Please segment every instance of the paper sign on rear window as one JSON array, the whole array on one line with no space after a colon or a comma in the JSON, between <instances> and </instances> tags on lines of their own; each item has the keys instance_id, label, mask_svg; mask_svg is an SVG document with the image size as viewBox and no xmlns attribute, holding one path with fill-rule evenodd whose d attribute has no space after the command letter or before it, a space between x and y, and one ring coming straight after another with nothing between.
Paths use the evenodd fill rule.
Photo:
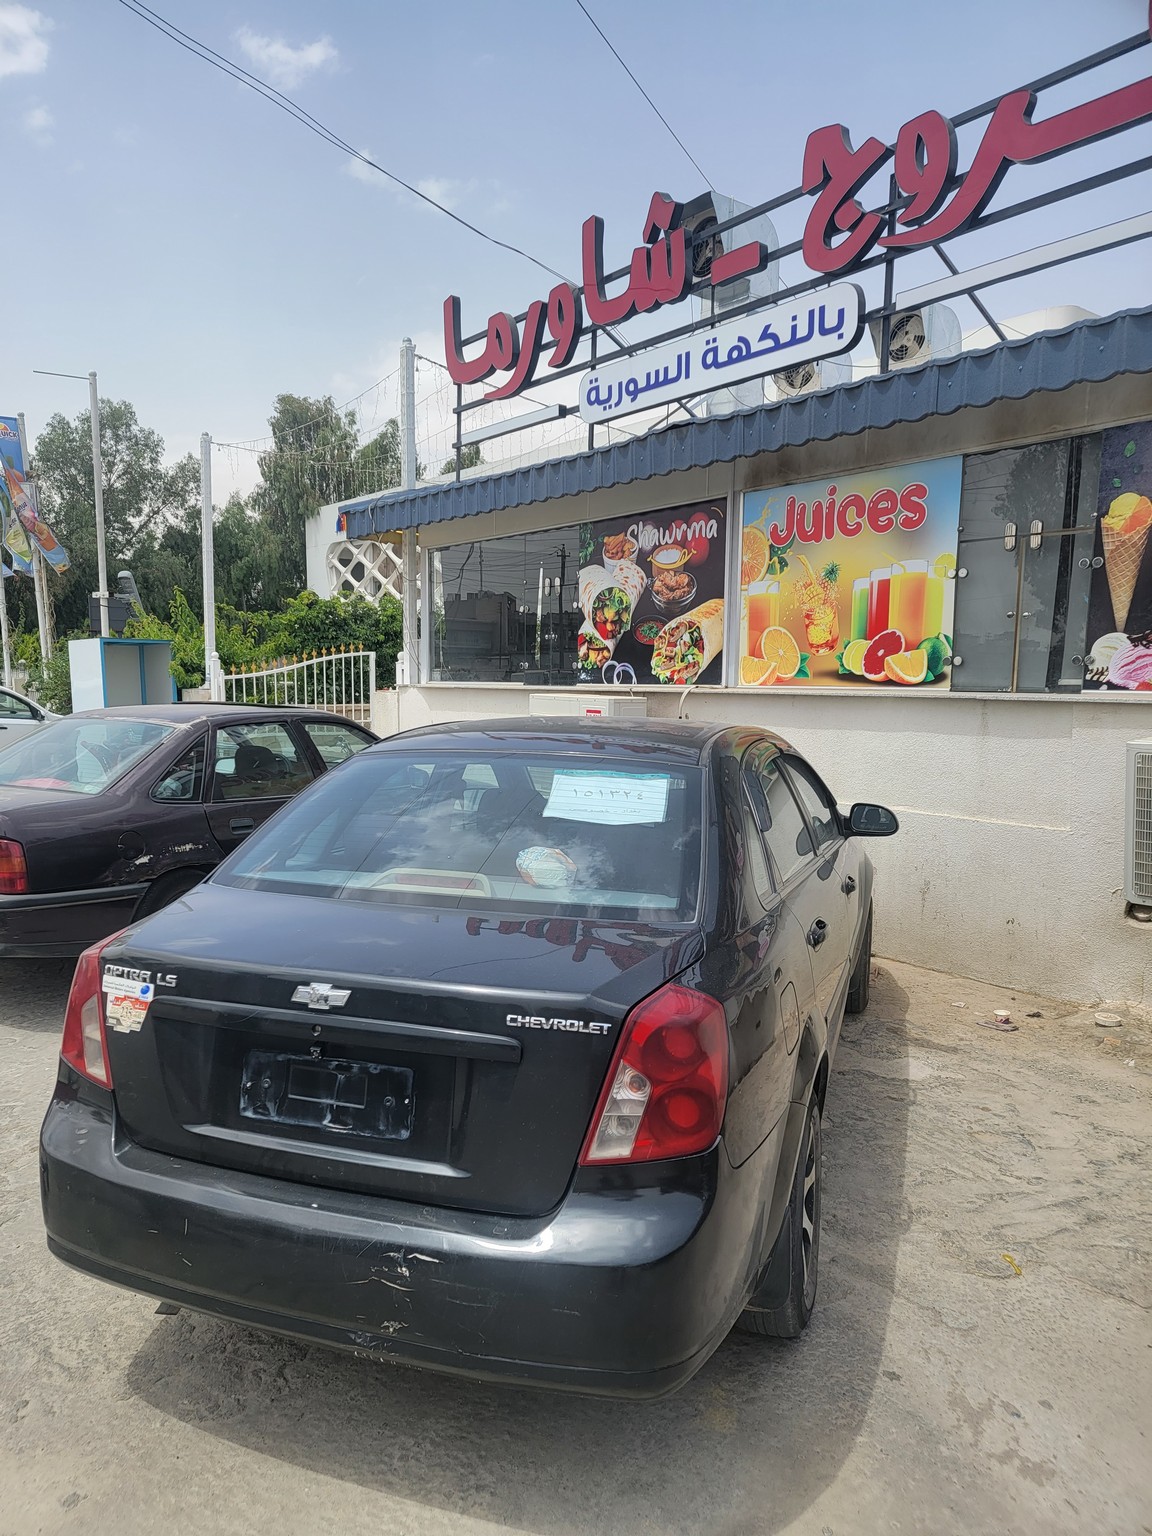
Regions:
<instances>
[{"instance_id":1,"label":"paper sign on rear window","mask_svg":"<svg viewBox=\"0 0 1152 1536\"><path fill-rule=\"evenodd\" d=\"M547 817L605 825L650 824L665 821L670 778L666 775L643 775L586 772L577 770L558 770L554 775L548 799L543 814Z\"/></svg>"}]
</instances>

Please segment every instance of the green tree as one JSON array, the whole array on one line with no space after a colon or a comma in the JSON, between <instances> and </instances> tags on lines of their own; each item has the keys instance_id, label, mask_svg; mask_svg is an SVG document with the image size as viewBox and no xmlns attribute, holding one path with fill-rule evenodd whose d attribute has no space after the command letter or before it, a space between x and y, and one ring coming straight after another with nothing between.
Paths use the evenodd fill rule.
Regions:
<instances>
[{"instance_id":1,"label":"green tree","mask_svg":"<svg viewBox=\"0 0 1152 1536\"><path fill-rule=\"evenodd\" d=\"M356 493L365 494L378 490L385 490L399 486L401 479L401 460L399 426L397 418L391 418L376 436L360 450L357 462L362 484Z\"/></svg>"},{"instance_id":2,"label":"green tree","mask_svg":"<svg viewBox=\"0 0 1152 1536\"><path fill-rule=\"evenodd\" d=\"M318 400L284 393L276 397L270 422L273 447L258 458L262 482L252 498L264 528L264 605L274 607L303 589L305 580L305 524L321 507L345 498L359 486L358 445L355 412L337 410L331 395Z\"/></svg>"},{"instance_id":3,"label":"green tree","mask_svg":"<svg viewBox=\"0 0 1152 1536\"><path fill-rule=\"evenodd\" d=\"M131 567L146 603L164 601L178 581L190 588L197 584L196 563L180 540L165 545L165 534L185 527L198 502L199 469L191 454L174 465L164 465L164 443L159 434L141 425L129 401L101 401L101 449L103 461L105 537L110 584L114 587L117 570ZM62 574L49 570L48 579L59 633L87 629L89 596L98 586L89 411L70 420L59 413L51 418L36 442L32 467L38 483L42 513L70 555L70 569ZM18 595L24 627L35 629L35 603L31 582L21 582ZM153 558L163 548L164 559Z\"/></svg>"},{"instance_id":4,"label":"green tree","mask_svg":"<svg viewBox=\"0 0 1152 1536\"><path fill-rule=\"evenodd\" d=\"M480 443L473 443L463 446L461 453L461 462L460 466L462 470L470 469L478 466L483 462ZM456 470L456 459L454 455L441 466L440 475L454 474Z\"/></svg>"}]
</instances>

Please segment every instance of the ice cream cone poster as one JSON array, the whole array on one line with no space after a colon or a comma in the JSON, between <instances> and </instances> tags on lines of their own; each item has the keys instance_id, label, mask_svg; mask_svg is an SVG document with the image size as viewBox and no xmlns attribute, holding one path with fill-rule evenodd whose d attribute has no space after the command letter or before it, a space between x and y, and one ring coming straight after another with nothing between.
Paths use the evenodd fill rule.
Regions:
<instances>
[{"instance_id":1,"label":"ice cream cone poster","mask_svg":"<svg viewBox=\"0 0 1152 1536\"><path fill-rule=\"evenodd\" d=\"M949 687L962 461L952 457L743 494L739 683L750 686L825 686L854 688Z\"/></svg>"},{"instance_id":2,"label":"ice cream cone poster","mask_svg":"<svg viewBox=\"0 0 1152 1536\"><path fill-rule=\"evenodd\" d=\"M1152 423L1145 422L1102 433L1095 558L1090 591L1086 649L1085 689L1093 690L1152 691Z\"/></svg>"},{"instance_id":3,"label":"ice cream cone poster","mask_svg":"<svg viewBox=\"0 0 1152 1536\"><path fill-rule=\"evenodd\" d=\"M718 684L722 681L727 504L720 500L581 525L578 599L583 619L577 637L577 681L581 683L665 683L680 687L692 683Z\"/></svg>"}]
</instances>

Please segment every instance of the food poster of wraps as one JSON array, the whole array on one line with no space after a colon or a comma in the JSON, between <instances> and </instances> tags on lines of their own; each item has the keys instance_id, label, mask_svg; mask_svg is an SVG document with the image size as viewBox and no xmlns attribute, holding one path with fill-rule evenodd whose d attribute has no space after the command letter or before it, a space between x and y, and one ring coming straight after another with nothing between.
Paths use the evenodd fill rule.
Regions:
<instances>
[{"instance_id":1,"label":"food poster of wraps","mask_svg":"<svg viewBox=\"0 0 1152 1536\"><path fill-rule=\"evenodd\" d=\"M960 456L885 469L833 476L801 484L743 494L739 683L752 686L949 687L962 465Z\"/></svg>"},{"instance_id":2,"label":"food poster of wraps","mask_svg":"<svg viewBox=\"0 0 1152 1536\"><path fill-rule=\"evenodd\" d=\"M726 503L723 499L581 525L578 596L582 619L578 635L577 679L581 683L718 684L722 681L726 547Z\"/></svg>"},{"instance_id":3,"label":"food poster of wraps","mask_svg":"<svg viewBox=\"0 0 1152 1536\"><path fill-rule=\"evenodd\" d=\"M68 554L39 514L34 487L27 478L20 439L18 418L0 418L0 520L3 524L2 540L12 559L14 568L27 573L31 571L32 546L36 548L55 569L62 572L69 568Z\"/></svg>"},{"instance_id":4,"label":"food poster of wraps","mask_svg":"<svg viewBox=\"0 0 1152 1536\"><path fill-rule=\"evenodd\" d=\"M1152 421L1103 432L1094 555L1089 601L1084 688L1088 690L1152 691Z\"/></svg>"}]
</instances>

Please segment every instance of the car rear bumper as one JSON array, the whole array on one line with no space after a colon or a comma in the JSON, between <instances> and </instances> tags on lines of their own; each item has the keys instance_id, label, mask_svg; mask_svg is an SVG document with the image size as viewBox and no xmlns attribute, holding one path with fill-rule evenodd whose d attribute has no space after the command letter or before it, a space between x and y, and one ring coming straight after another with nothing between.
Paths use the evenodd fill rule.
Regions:
<instances>
[{"instance_id":1,"label":"car rear bumper","mask_svg":"<svg viewBox=\"0 0 1152 1536\"><path fill-rule=\"evenodd\" d=\"M132 919L141 897L148 889L146 882L129 885L72 891L0 896L0 958L66 958L78 956L85 948L121 928Z\"/></svg>"},{"instance_id":2,"label":"car rear bumper","mask_svg":"<svg viewBox=\"0 0 1152 1536\"><path fill-rule=\"evenodd\" d=\"M684 1385L723 1338L745 1303L764 1241L761 1190L774 1169L770 1144L736 1170L719 1147L701 1157L646 1168L644 1184L627 1169L582 1171L560 1209L546 1218L501 1218L312 1187L173 1158L141 1148L118 1132L111 1095L76 1091L65 1068L41 1132L41 1181L49 1249L62 1260L95 1276L205 1313L369 1356L484 1379L603 1395L652 1398Z\"/></svg>"}]
</instances>

